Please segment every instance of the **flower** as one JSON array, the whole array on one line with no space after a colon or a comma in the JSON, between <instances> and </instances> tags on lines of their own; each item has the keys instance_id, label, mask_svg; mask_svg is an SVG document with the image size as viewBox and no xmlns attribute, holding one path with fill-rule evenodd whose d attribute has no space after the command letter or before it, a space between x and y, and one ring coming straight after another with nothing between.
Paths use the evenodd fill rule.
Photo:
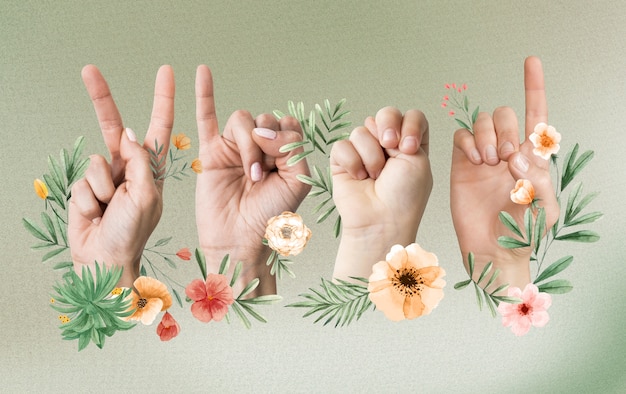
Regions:
<instances>
[{"instance_id":1,"label":"flower","mask_svg":"<svg viewBox=\"0 0 626 394\"><path fill-rule=\"evenodd\" d=\"M551 296L546 293L540 293L536 285L530 283L525 286L523 291L515 287L508 288L508 296L520 298L523 300L521 304L513 304L502 302L498 305L498 312L503 316L502 323L504 327L511 327L512 332L517 336L525 335L530 329L531 325L537 327L543 327L548 323L549 317L547 310L551 305Z\"/></svg>"},{"instance_id":2,"label":"flower","mask_svg":"<svg viewBox=\"0 0 626 394\"><path fill-rule=\"evenodd\" d=\"M192 161L191 166L192 170L196 173L202 173L202 165L201 161L197 158Z\"/></svg>"},{"instance_id":3,"label":"flower","mask_svg":"<svg viewBox=\"0 0 626 394\"><path fill-rule=\"evenodd\" d=\"M172 316L169 312L165 312L160 322L157 327L156 331L162 341L168 341L172 339L178 335L180 331L180 327L176 320Z\"/></svg>"},{"instance_id":4,"label":"flower","mask_svg":"<svg viewBox=\"0 0 626 394\"><path fill-rule=\"evenodd\" d=\"M404 248L400 245L394 245L386 257L386 261L380 261L373 266L373 272L369 279L368 287L370 300L375 304L376 308L382 311L389 320L396 321L407 319L413 319L430 313L438 304L444 295L443 288L446 282L442 279L446 272L438 264L438 260L435 254L425 251L418 244L414 243Z\"/></svg>"},{"instance_id":5,"label":"flower","mask_svg":"<svg viewBox=\"0 0 626 394\"><path fill-rule=\"evenodd\" d=\"M537 124L534 129L534 132L528 137L534 146L533 153L538 156L542 157L543 159L548 160L552 154L556 154L560 148L561 135L556 130L554 127L542 122Z\"/></svg>"},{"instance_id":6,"label":"flower","mask_svg":"<svg viewBox=\"0 0 626 394\"><path fill-rule=\"evenodd\" d=\"M34 182L34 188L36 193L42 200L46 200L46 199L48 195L48 191L47 187L45 183L39 179L35 179Z\"/></svg>"},{"instance_id":7,"label":"flower","mask_svg":"<svg viewBox=\"0 0 626 394\"><path fill-rule=\"evenodd\" d=\"M191 253L188 248L181 248L176 254L180 259L188 261L191 259Z\"/></svg>"},{"instance_id":8,"label":"flower","mask_svg":"<svg viewBox=\"0 0 626 394\"><path fill-rule=\"evenodd\" d=\"M286 211L278 215L273 217L268 220L264 237L268 242L269 247L283 256L296 255L302 252L312 234L310 229L304 224L300 215Z\"/></svg>"},{"instance_id":9,"label":"flower","mask_svg":"<svg viewBox=\"0 0 626 394\"><path fill-rule=\"evenodd\" d=\"M225 316L228 311L228 306L234 302L232 289L229 285L227 278L221 274L211 274L207 275L206 282L198 279L192 281L185 289L186 295L194 302L191 307L191 311L194 317L203 322L209 322L212 320L219 321Z\"/></svg>"},{"instance_id":10,"label":"flower","mask_svg":"<svg viewBox=\"0 0 626 394\"><path fill-rule=\"evenodd\" d=\"M172 299L165 285L156 279L144 276L141 276L133 282L133 290L129 296L131 300L130 308L135 309L132 315L125 318L125 320L132 320L141 321L142 324L147 325L152 324L159 312L167 310L172 304Z\"/></svg>"},{"instance_id":11,"label":"flower","mask_svg":"<svg viewBox=\"0 0 626 394\"><path fill-rule=\"evenodd\" d=\"M455 114L455 111L451 110L450 112L449 110L449 115L452 116L456 115Z\"/></svg>"},{"instance_id":12,"label":"flower","mask_svg":"<svg viewBox=\"0 0 626 394\"><path fill-rule=\"evenodd\" d=\"M58 318L60 320L61 324L65 324L70 322L71 320L67 315L61 314L63 315L59 315Z\"/></svg>"},{"instance_id":13,"label":"flower","mask_svg":"<svg viewBox=\"0 0 626 394\"><path fill-rule=\"evenodd\" d=\"M525 179L519 179L516 183L515 187L510 193L510 197L513 202L517 204L524 205L531 204L533 201L535 196L535 192L534 188L532 184L529 180Z\"/></svg>"},{"instance_id":14,"label":"flower","mask_svg":"<svg viewBox=\"0 0 626 394\"><path fill-rule=\"evenodd\" d=\"M191 145L191 141L189 137L188 137L183 133L178 133L180 134L173 135L172 138L172 142L178 150L185 150L190 149Z\"/></svg>"}]
</instances>

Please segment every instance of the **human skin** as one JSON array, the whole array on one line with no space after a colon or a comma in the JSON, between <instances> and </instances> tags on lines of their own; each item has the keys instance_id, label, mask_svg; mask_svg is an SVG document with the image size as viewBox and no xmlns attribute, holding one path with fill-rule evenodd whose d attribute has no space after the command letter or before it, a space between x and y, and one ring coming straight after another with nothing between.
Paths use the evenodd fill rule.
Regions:
<instances>
[{"instance_id":1,"label":"human skin","mask_svg":"<svg viewBox=\"0 0 626 394\"><path fill-rule=\"evenodd\" d=\"M482 271L483 267L491 261L494 267L502 271L490 288L494 289L504 283L523 289L530 280L530 248L507 249L496 243L500 235L513 235L498 219L499 211L507 211L520 224L527 206L513 203L509 196L517 179L529 179L533 185L538 206L545 208L547 228L551 227L558 219L559 209L549 171L549 161L533 154L533 145L529 138L537 123L549 121L543 72L540 60L535 57L528 57L524 63L525 113L524 140L520 143L517 119L514 110L508 107L497 107L491 115L482 111L473 126L474 134L465 129L457 130L454 137L450 183L450 202L453 222L466 269L468 269L467 257L470 251L475 255L475 280Z\"/></svg>"}]
</instances>

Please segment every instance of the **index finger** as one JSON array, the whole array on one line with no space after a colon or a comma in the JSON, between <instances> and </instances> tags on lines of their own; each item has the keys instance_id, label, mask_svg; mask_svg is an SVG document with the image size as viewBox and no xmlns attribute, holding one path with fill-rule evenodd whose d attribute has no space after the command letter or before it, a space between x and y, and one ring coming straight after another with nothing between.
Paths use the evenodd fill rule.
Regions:
<instances>
[{"instance_id":1,"label":"index finger","mask_svg":"<svg viewBox=\"0 0 626 394\"><path fill-rule=\"evenodd\" d=\"M542 122L547 123L548 119L548 112L543 72L541 62L539 58L532 56L525 59L524 70L525 100L526 107L525 122L525 133L526 139L533 133L535 125Z\"/></svg>"},{"instance_id":2,"label":"index finger","mask_svg":"<svg viewBox=\"0 0 626 394\"><path fill-rule=\"evenodd\" d=\"M205 65L201 65L197 67L195 87L196 103L196 116L200 146L208 144L210 140L219 134L219 130L215 108L213 85L211 70Z\"/></svg>"},{"instance_id":3,"label":"index finger","mask_svg":"<svg viewBox=\"0 0 626 394\"><path fill-rule=\"evenodd\" d=\"M96 66L92 65L87 65L82 70L81 75L85 86L93 104L99 123L105 144L109 151L112 163L111 164L115 177L117 170L121 164L120 151L120 140L123 129L123 123L119 112L113 99L106 81Z\"/></svg>"}]
</instances>

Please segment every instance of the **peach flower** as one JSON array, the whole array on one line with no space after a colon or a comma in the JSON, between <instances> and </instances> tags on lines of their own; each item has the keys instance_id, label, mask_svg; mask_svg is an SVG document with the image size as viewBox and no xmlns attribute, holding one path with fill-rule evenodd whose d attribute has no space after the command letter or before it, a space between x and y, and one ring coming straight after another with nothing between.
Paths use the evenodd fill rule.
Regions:
<instances>
[{"instance_id":1,"label":"peach flower","mask_svg":"<svg viewBox=\"0 0 626 394\"><path fill-rule=\"evenodd\" d=\"M168 341L172 339L178 335L180 331L180 327L176 320L172 316L169 312L166 311L157 327L156 331L159 336L161 341Z\"/></svg>"},{"instance_id":2,"label":"peach flower","mask_svg":"<svg viewBox=\"0 0 626 394\"><path fill-rule=\"evenodd\" d=\"M525 335L530 329L531 325L537 327L543 327L548 323L549 317L547 310L551 305L551 296L546 293L540 293L536 285L530 283L525 286L523 291L515 287L508 288L508 296L520 298L523 300L521 304L513 304L502 302L498 305L498 312L503 316L502 323L504 327L511 327L512 332L517 336Z\"/></svg>"},{"instance_id":3,"label":"peach flower","mask_svg":"<svg viewBox=\"0 0 626 394\"><path fill-rule=\"evenodd\" d=\"M188 261L191 259L191 253L188 248L181 248L176 254L180 259Z\"/></svg>"},{"instance_id":4,"label":"peach flower","mask_svg":"<svg viewBox=\"0 0 626 394\"><path fill-rule=\"evenodd\" d=\"M194 302L191 307L191 311L194 317L203 322L210 322L211 320L220 321L225 316L228 311L228 306L234 302L232 290L227 279L224 275L210 273L207 277L205 282L199 279L193 280L185 289L186 295Z\"/></svg>"},{"instance_id":5,"label":"peach flower","mask_svg":"<svg viewBox=\"0 0 626 394\"><path fill-rule=\"evenodd\" d=\"M193 160L191 164L191 167L194 172L198 174L202 173L202 165L201 161L197 158Z\"/></svg>"},{"instance_id":6,"label":"peach flower","mask_svg":"<svg viewBox=\"0 0 626 394\"><path fill-rule=\"evenodd\" d=\"M191 145L191 141L189 137L188 137L183 133L178 133L180 134L173 135L172 138L172 142L178 150L185 150L190 149Z\"/></svg>"},{"instance_id":7,"label":"peach flower","mask_svg":"<svg viewBox=\"0 0 626 394\"><path fill-rule=\"evenodd\" d=\"M280 215L273 217L268 220L264 238L267 239L269 247L284 256L296 255L302 252L312 234L310 229L304 224L301 216L295 213L285 211Z\"/></svg>"},{"instance_id":8,"label":"peach flower","mask_svg":"<svg viewBox=\"0 0 626 394\"><path fill-rule=\"evenodd\" d=\"M48 191L47 187L45 183L39 179L35 179L34 182L34 188L36 193L42 200L46 200L46 199L48 195Z\"/></svg>"},{"instance_id":9,"label":"peach flower","mask_svg":"<svg viewBox=\"0 0 626 394\"><path fill-rule=\"evenodd\" d=\"M546 160L550 158L552 154L556 154L560 148L561 135L556 130L554 127L542 122L537 124L534 129L534 132L528 137L534 146L533 153L536 155L541 157Z\"/></svg>"},{"instance_id":10,"label":"peach flower","mask_svg":"<svg viewBox=\"0 0 626 394\"><path fill-rule=\"evenodd\" d=\"M132 320L140 321L145 325L151 325L155 319L159 312L167 310L172 304L172 299L165 285L156 279L144 276L141 276L133 282L133 290L129 296L131 300L130 308L134 310L133 314L123 319Z\"/></svg>"},{"instance_id":11,"label":"peach flower","mask_svg":"<svg viewBox=\"0 0 626 394\"><path fill-rule=\"evenodd\" d=\"M443 279L445 272L438 264L438 260L435 254L426 251L417 244L413 243L405 248L400 245L394 245L386 257L386 261L380 261L373 266L373 272L369 279L368 287L370 300L375 304L376 308L382 311L389 320L396 321L407 319L413 319L430 313L438 304L444 296L443 289L446 283Z\"/></svg>"},{"instance_id":12,"label":"peach flower","mask_svg":"<svg viewBox=\"0 0 626 394\"><path fill-rule=\"evenodd\" d=\"M532 184L529 180L525 179L519 179L516 183L515 187L510 193L510 197L513 202L517 204L524 205L531 204L533 201L535 196L535 192L534 188Z\"/></svg>"}]
</instances>

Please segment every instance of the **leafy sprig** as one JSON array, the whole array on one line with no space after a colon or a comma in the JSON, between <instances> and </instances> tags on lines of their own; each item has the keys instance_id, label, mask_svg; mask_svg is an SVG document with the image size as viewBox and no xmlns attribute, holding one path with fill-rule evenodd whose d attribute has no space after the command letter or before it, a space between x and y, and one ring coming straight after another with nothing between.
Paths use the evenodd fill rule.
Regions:
<instances>
[{"instance_id":1,"label":"leafy sprig","mask_svg":"<svg viewBox=\"0 0 626 394\"><path fill-rule=\"evenodd\" d=\"M285 258L279 254L276 250L272 250L272 251L265 264L270 267L270 274L275 275L278 279L282 279L282 275L285 274L289 275L291 278L295 278L296 276L290 266L294 264L292 260ZM268 242L266 238L262 240L263 245L268 246Z\"/></svg>"},{"instance_id":2,"label":"leafy sprig","mask_svg":"<svg viewBox=\"0 0 626 394\"><path fill-rule=\"evenodd\" d=\"M343 108L347 99L343 99L333 106L327 98L323 106L315 104L315 110L310 110L308 118L305 114L304 104L300 102L296 104L292 101L288 102L289 114L297 119L303 131L303 140L285 145L280 148L280 152L289 152L302 146L303 152L297 154L288 160L288 165L293 165L301 160L317 151L327 158L330 154L330 148L334 142L349 138L349 132L339 132L352 124L344 119L351 113ZM314 214L322 211L317 218L317 223L321 223L329 217L336 209L332 199L332 179L329 166L325 171L314 165L312 177L301 174L297 176L300 181L314 187L307 197L322 197L323 201L315 207ZM334 236L338 237L341 227L341 219L338 214L333 227ZM279 119L286 115L276 109L273 114ZM320 122L324 129L320 128Z\"/></svg>"},{"instance_id":3,"label":"leafy sprig","mask_svg":"<svg viewBox=\"0 0 626 394\"><path fill-rule=\"evenodd\" d=\"M244 298L257 288L260 282L259 278L253 278L233 301L226 315L227 322L231 323L231 309L238 318L239 318L246 328L250 329L252 325L250 317L262 323L268 322L255 308L256 305L262 305L273 304L283 299L278 295L269 295L259 296L252 298ZM206 259L202 251L196 248L195 253L195 257L200 269L203 278L207 277ZM227 275L230 265L230 257L227 253L222 260L217 274ZM232 287L236 282L240 275L243 265L240 260L235 266L229 285Z\"/></svg>"},{"instance_id":4,"label":"leafy sprig","mask_svg":"<svg viewBox=\"0 0 626 394\"><path fill-rule=\"evenodd\" d=\"M321 278L321 289L308 288L312 292L298 295L307 300L285 305L288 307L305 308L309 309L302 317L307 317L315 314L319 314L314 323L324 320L323 326L335 320L335 327L340 326L348 325L353 321L359 320L362 314L373 306L372 302L369 298L369 292L367 287L368 279L357 277L350 278L361 283L353 283L339 279L335 279L337 283Z\"/></svg>"},{"instance_id":5,"label":"leafy sprig","mask_svg":"<svg viewBox=\"0 0 626 394\"><path fill-rule=\"evenodd\" d=\"M467 95L463 92L467 90L467 85L465 84L458 86L454 83L451 84L445 84L445 89L450 90L450 94L443 97L442 107L445 108L450 107L458 109L463 116L463 118L455 117L454 119L459 126L469 131L473 134L474 133L473 124L475 124L479 111L479 105L474 109L470 115L469 99ZM453 110L451 110L447 113L451 116L459 115Z\"/></svg>"},{"instance_id":6,"label":"leafy sprig","mask_svg":"<svg viewBox=\"0 0 626 394\"><path fill-rule=\"evenodd\" d=\"M165 261L170 268L174 269L178 268L175 262L172 258L168 257L175 254L160 251L156 248L167 246L173 237L167 237L158 240L151 246L144 249L141 260L140 273L141 276L148 276L147 267L149 267L152 273L152 275L155 279L162 280L158 277L162 276L167 283L178 305L181 307L183 306L181 294L176 290L175 286L184 289L184 286L170 277L165 271L152 261L150 255L157 255Z\"/></svg>"},{"instance_id":7,"label":"leafy sprig","mask_svg":"<svg viewBox=\"0 0 626 394\"><path fill-rule=\"evenodd\" d=\"M179 161L184 160L185 156L179 156L180 150L177 146L171 147L166 155L163 154L164 145L160 145L155 138L154 149L149 149L151 169L153 173L155 181L164 180L171 177L177 180L181 181L183 176L187 177L189 176L188 172L193 169L187 160L179 164ZM166 166L164 161L169 157Z\"/></svg>"},{"instance_id":8,"label":"leafy sprig","mask_svg":"<svg viewBox=\"0 0 626 394\"><path fill-rule=\"evenodd\" d=\"M124 289L118 297L111 297L112 292L115 288L122 274L122 268L114 267L110 269L95 262L95 281L93 272L87 266L83 267L81 277L73 271L64 277L64 282L52 287L57 292L52 297L51 307L59 312L67 314L68 321L60 326L63 338L67 340L78 339L78 351L83 350L92 340L97 347L102 348L106 337L110 337L117 331L123 331L131 329L136 324L121 319L129 316L134 312L130 307L130 302L127 297L130 293L130 289Z\"/></svg>"}]
</instances>

